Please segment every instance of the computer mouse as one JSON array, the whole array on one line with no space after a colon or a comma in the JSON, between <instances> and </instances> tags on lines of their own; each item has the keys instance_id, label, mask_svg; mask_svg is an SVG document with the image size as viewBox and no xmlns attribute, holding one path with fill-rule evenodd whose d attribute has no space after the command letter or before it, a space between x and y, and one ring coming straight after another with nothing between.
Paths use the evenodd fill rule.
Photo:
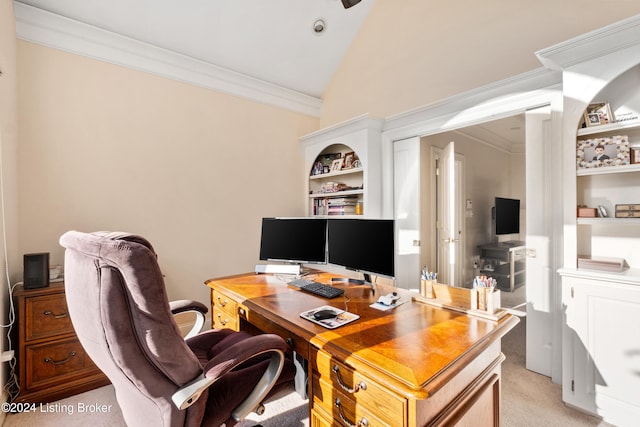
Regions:
<instances>
[{"instance_id":1,"label":"computer mouse","mask_svg":"<svg viewBox=\"0 0 640 427\"><path fill-rule=\"evenodd\" d=\"M317 320L331 319L337 317L338 313L332 310L328 309L326 309L315 312L313 316Z\"/></svg>"}]
</instances>

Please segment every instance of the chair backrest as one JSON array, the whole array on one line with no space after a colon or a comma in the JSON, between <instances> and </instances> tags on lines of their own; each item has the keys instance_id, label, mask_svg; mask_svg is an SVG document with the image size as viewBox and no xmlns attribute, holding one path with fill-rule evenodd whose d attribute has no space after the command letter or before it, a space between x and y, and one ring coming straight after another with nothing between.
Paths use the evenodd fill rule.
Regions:
<instances>
[{"instance_id":1,"label":"chair backrest","mask_svg":"<svg viewBox=\"0 0 640 427\"><path fill-rule=\"evenodd\" d=\"M202 373L201 364L186 344L170 311L164 283L155 252L150 243L141 237L122 233L83 233L70 230L60 238L60 243L65 249L65 287L69 312L78 338L91 359L107 376L114 386L119 404L128 425L144 424L158 426L199 425L204 413L206 395L185 411L177 410L170 397L176 390Z\"/></svg>"}]
</instances>

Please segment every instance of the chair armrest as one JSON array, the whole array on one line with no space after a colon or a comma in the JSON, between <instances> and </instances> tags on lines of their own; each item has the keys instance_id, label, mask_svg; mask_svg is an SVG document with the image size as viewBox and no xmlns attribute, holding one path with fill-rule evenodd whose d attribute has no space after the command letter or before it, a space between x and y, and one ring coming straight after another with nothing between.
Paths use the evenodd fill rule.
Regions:
<instances>
[{"instance_id":1,"label":"chair armrest","mask_svg":"<svg viewBox=\"0 0 640 427\"><path fill-rule=\"evenodd\" d=\"M203 304L197 301L189 300L176 300L169 302L171 312L174 314L182 313L180 312L194 311L202 313L203 315L208 312L208 308Z\"/></svg>"},{"instance_id":2,"label":"chair armrest","mask_svg":"<svg viewBox=\"0 0 640 427\"><path fill-rule=\"evenodd\" d=\"M275 383L283 368L286 345L282 338L269 334L264 334L245 339L227 348L208 362L204 369L204 374L186 384L173 394L172 399L175 405L180 409L185 409L192 405L200 396L202 392L227 373L246 361L263 354L271 354L269 365L252 391L238 407L232 412L232 416L238 421L242 419L260 405Z\"/></svg>"},{"instance_id":3,"label":"chair armrest","mask_svg":"<svg viewBox=\"0 0 640 427\"><path fill-rule=\"evenodd\" d=\"M205 322L205 316L209 309L203 304L197 301L189 300L174 300L176 301L169 301L170 309L173 315L181 313L190 312L195 313L195 321L190 331L186 334L185 339L195 336L202 330Z\"/></svg>"}]
</instances>

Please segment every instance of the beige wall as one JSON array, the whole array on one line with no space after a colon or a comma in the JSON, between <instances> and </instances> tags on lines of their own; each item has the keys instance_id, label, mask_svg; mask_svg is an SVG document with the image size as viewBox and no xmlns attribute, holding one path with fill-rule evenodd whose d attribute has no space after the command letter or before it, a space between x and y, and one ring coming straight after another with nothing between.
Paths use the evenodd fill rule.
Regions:
<instances>
[{"instance_id":1,"label":"beige wall","mask_svg":"<svg viewBox=\"0 0 640 427\"><path fill-rule=\"evenodd\" d=\"M19 160L20 252L50 251L52 263L63 263L63 250L58 244L59 235L70 229L85 231L122 230L144 235L155 245L166 279L170 298L193 298L207 303L208 295L202 281L211 277L253 270L258 256L261 217L275 215L303 215L305 211L303 159L297 138L318 128L318 119L34 44L19 41L17 58L20 129Z\"/></svg>"},{"instance_id":2,"label":"beige wall","mask_svg":"<svg viewBox=\"0 0 640 427\"><path fill-rule=\"evenodd\" d=\"M377 0L325 93L321 128L364 113L383 118L429 104L478 87L542 67L535 55L536 51L636 14L640 13L640 1L563 0L517 1L509 0L463 0L454 2L418 0Z\"/></svg>"},{"instance_id":3,"label":"beige wall","mask_svg":"<svg viewBox=\"0 0 640 427\"><path fill-rule=\"evenodd\" d=\"M19 259L17 245L17 215L18 211L17 202L17 102L16 79L16 62L15 57L16 47L13 2L9 0L0 0L0 70L2 74L0 78L0 131L1 169L3 186L0 191L4 201L4 210L0 210L0 220L5 228L6 236L6 248L4 237L0 228L0 265L2 269L0 276L0 320L4 326L8 321L8 305L10 300L8 290L9 284L18 279L16 273ZM7 363L3 363L0 369L0 388L4 390ZM6 329L2 328L2 336L0 340L0 351L7 349L5 336ZM6 414L0 413L0 424ZM6 264L5 252L9 263L9 271Z\"/></svg>"}]
</instances>

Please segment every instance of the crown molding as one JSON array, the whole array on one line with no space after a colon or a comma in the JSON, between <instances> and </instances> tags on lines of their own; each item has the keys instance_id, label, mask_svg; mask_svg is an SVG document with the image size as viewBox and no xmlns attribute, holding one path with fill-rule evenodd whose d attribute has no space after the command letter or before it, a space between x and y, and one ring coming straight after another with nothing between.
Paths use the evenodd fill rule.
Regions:
<instances>
[{"instance_id":1,"label":"crown molding","mask_svg":"<svg viewBox=\"0 0 640 427\"><path fill-rule=\"evenodd\" d=\"M601 28L584 34L536 52L536 56L545 67L557 70L567 69L575 65L606 56L628 48L640 45L640 15L636 15Z\"/></svg>"},{"instance_id":2,"label":"crown molding","mask_svg":"<svg viewBox=\"0 0 640 427\"><path fill-rule=\"evenodd\" d=\"M480 123L513 115L515 111L522 112L534 107L548 104L551 97L562 88L562 74L558 71L542 68L537 69L458 94L446 99L386 118L384 122L383 136L391 140L399 140L419 135L424 136L449 130L453 130Z\"/></svg>"},{"instance_id":3,"label":"crown molding","mask_svg":"<svg viewBox=\"0 0 640 427\"><path fill-rule=\"evenodd\" d=\"M371 116L367 113L366 113L313 132L298 138L303 145L305 144L323 142L342 137L347 134L363 130L381 133L383 125L383 120Z\"/></svg>"},{"instance_id":4,"label":"crown molding","mask_svg":"<svg viewBox=\"0 0 640 427\"><path fill-rule=\"evenodd\" d=\"M174 52L108 31L34 7L14 1L17 38L23 40L164 77L282 108L319 118L323 100L238 73L191 57Z\"/></svg>"}]
</instances>

